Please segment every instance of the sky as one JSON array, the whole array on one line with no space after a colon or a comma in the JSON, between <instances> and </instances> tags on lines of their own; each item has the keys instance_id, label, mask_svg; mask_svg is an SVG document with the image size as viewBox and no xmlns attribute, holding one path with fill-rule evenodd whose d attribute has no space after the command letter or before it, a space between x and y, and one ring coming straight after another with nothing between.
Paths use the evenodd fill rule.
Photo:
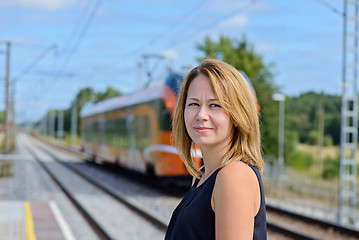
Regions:
<instances>
[{"instance_id":1,"label":"sky","mask_svg":"<svg viewBox=\"0 0 359 240\"><path fill-rule=\"evenodd\" d=\"M50 109L68 109L77 92L84 87L90 87L97 91L103 91L110 85L127 95L143 88L147 81L146 71L150 69L155 79L160 79L169 67L177 72L198 65L196 58L203 55L196 47L207 35L215 41L224 36L239 40L244 36L269 67L274 76L273 80L281 92L289 96L296 96L304 92L313 91L341 95L343 17L340 13L343 9L343 0L303 0L299 1L275 0L92 0L0 0L0 110L5 107L6 43L11 41L10 54L10 78L13 83L11 88L15 95L15 104L17 121L34 121L40 119ZM144 59L143 55L150 55L166 57Z\"/></svg>"}]
</instances>

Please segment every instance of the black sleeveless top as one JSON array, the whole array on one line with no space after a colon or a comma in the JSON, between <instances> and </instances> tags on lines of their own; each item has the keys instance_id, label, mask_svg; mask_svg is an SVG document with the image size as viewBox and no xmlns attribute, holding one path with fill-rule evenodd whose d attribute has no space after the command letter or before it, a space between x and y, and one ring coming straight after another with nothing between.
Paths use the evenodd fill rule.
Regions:
<instances>
[{"instance_id":1,"label":"black sleeveless top","mask_svg":"<svg viewBox=\"0 0 359 240\"><path fill-rule=\"evenodd\" d=\"M197 188L199 180L197 178L193 185L186 194L173 213L166 233L165 240L208 240L215 239L215 213L212 209L211 204L211 198L217 174L221 169L217 169L210 177ZM260 174L257 168L250 164L249 165L255 173L258 179L260 185L261 199L260 209L255 217L253 240L267 240L266 229L266 215L264 191Z\"/></svg>"}]
</instances>

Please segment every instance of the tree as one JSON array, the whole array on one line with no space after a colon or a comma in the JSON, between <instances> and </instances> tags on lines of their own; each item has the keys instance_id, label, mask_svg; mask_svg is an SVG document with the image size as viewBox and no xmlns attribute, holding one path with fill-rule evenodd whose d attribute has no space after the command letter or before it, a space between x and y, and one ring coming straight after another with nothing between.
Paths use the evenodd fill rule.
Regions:
<instances>
[{"instance_id":1,"label":"tree","mask_svg":"<svg viewBox=\"0 0 359 240\"><path fill-rule=\"evenodd\" d=\"M287 102L288 109L287 110L287 121L290 129L295 129L298 131L299 141L303 143L316 144L316 141L312 142L318 132L319 109L322 108L324 112L324 137L329 137L334 144L340 144L340 129L341 113L340 115L341 100L339 96L331 95L311 91L309 92L303 93L296 97L289 98Z\"/></svg>"},{"instance_id":2,"label":"tree","mask_svg":"<svg viewBox=\"0 0 359 240\"><path fill-rule=\"evenodd\" d=\"M272 81L273 75L270 70L271 66L265 64L262 57L254 51L254 47L248 43L244 36L240 41L223 36L221 36L218 42L214 42L208 37L205 38L204 43L197 45L197 48L203 53L203 57L198 58L198 61L208 58L213 58L220 59L232 65L237 69L245 72L249 78L256 92L259 105L261 106L260 114L262 138L262 147L265 154L277 156L277 144L272 143L277 143L278 131L278 103L273 101L272 98L273 93L277 90L277 88Z\"/></svg>"},{"instance_id":3,"label":"tree","mask_svg":"<svg viewBox=\"0 0 359 240\"><path fill-rule=\"evenodd\" d=\"M105 92L98 92L96 93L92 88L88 87L81 89L77 94L75 98L72 102L69 109L65 111L65 121L64 128L66 132L70 132L71 128L71 111L76 101L77 105L77 119L78 125L77 130L79 134L80 128L80 115L79 117L82 108L85 103L90 101L97 102L102 101L106 99L121 95L121 92L111 87L108 87Z\"/></svg>"},{"instance_id":4,"label":"tree","mask_svg":"<svg viewBox=\"0 0 359 240\"><path fill-rule=\"evenodd\" d=\"M105 92L95 92L91 87L87 87L80 90L76 95L74 99L71 103L69 109L64 110L64 131L70 134L71 130L71 119L72 109L76 103L77 123L77 135L80 131L80 114L81 110L85 103L90 101L95 102L103 101L103 100L121 95L121 92L111 87L108 87ZM47 119L49 115L54 116L55 126L55 131L57 131L58 115L59 110L53 109L49 109L44 118ZM35 124L36 126L40 126L42 119ZM0 122L3 117L3 113L0 111Z\"/></svg>"},{"instance_id":5,"label":"tree","mask_svg":"<svg viewBox=\"0 0 359 240\"><path fill-rule=\"evenodd\" d=\"M108 87L105 92L100 92L96 94L96 101L102 101L106 99L111 98L118 96L122 95L120 94L122 93L117 90L111 87Z\"/></svg>"},{"instance_id":6,"label":"tree","mask_svg":"<svg viewBox=\"0 0 359 240\"><path fill-rule=\"evenodd\" d=\"M5 116L4 118L5 112L6 111L1 111L0 114L0 123L4 123L5 119L4 121Z\"/></svg>"},{"instance_id":7,"label":"tree","mask_svg":"<svg viewBox=\"0 0 359 240\"><path fill-rule=\"evenodd\" d=\"M79 112L82 108L82 107L86 102L91 101L95 101L96 99L96 95L97 95L92 88L87 87L80 90L77 94L74 100L71 104L70 108L71 110L76 100L77 104L77 105Z\"/></svg>"}]
</instances>

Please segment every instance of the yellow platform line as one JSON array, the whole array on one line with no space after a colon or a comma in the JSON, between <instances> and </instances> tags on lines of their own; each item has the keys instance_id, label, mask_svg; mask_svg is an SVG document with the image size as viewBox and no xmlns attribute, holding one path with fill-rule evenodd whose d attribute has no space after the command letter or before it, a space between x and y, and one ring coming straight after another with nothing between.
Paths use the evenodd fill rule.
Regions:
<instances>
[{"instance_id":1,"label":"yellow platform line","mask_svg":"<svg viewBox=\"0 0 359 240\"><path fill-rule=\"evenodd\" d=\"M26 230L27 240L36 240L36 235L35 235L33 219L31 209L30 203L27 201L24 202L25 218Z\"/></svg>"}]
</instances>

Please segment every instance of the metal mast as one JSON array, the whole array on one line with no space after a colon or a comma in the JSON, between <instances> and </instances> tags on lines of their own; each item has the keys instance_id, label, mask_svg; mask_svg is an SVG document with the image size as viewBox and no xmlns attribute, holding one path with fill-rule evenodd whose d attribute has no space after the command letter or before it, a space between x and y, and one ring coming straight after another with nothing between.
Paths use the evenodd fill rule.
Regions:
<instances>
[{"instance_id":1,"label":"metal mast","mask_svg":"<svg viewBox=\"0 0 359 240\"><path fill-rule=\"evenodd\" d=\"M6 43L7 47L7 53L6 70L5 89L5 109L4 122L5 128L4 135L4 153L8 153L10 150L10 141L9 137L10 133L9 129L10 123L9 125L10 101L10 94L9 90L10 86L10 54L11 42L8 42Z\"/></svg>"},{"instance_id":2,"label":"metal mast","mask_svg":"<svg viewBox=\"0 0 359 240\"><path fill-rule=\"evenodd\" d=\"M358 122L358 103L357 88L358 66L358 10L359 0L344 0L344 12L343 41L343 80L341 114L341 143L340 158L339 181L338 221L341 224L353 223L355 215L356 191L356 158Z\"/></svg>"}]
</instances>

